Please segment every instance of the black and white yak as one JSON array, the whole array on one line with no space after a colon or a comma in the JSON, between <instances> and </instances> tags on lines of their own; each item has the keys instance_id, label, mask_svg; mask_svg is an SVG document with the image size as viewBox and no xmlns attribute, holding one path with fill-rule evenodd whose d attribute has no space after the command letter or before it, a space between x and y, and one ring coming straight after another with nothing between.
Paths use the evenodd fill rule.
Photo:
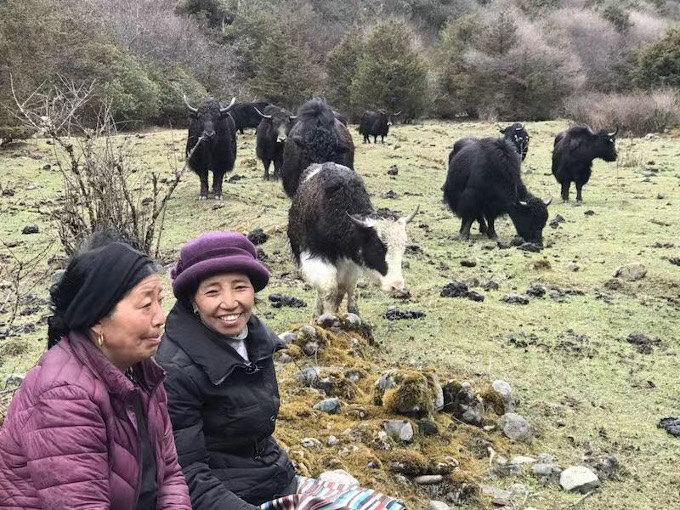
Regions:
<instances>
[{"instance_id":1,"label":"black and white yak","mask_svg":"<svg viewBox=\"0 0 680 510\"><path fill-rule=\"evenodd\" d=\"M351 313L359 314L356 295L356 284L362 269L378 278L382 289L387 292L404 291L404 280L402 272L402 261L407 243L406 225L415 217L417 209L409 217L385 216L378 215L372 205L362 179L350 168L334 163L312 164L302 175L299 188L293 199L289 212L288 236L295 260L304 278L316 291L315 314L330 313L336 314L345 295L347 295L347 310Z\"/></svg>"}]
</instances>

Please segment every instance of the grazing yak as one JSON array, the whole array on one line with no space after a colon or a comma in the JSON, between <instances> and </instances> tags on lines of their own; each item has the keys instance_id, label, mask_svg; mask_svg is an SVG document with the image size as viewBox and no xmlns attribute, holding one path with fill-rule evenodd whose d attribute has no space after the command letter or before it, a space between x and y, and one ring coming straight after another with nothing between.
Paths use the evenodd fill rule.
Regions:
<instances>
[{"instance_id":1,"label":"grazing yak","mask_svg":"<svg viewBox=\"0 0 680 510\"><path fill-rule=\"evenodd\" d=\"M618 126L613 133L602 130L597 133L593 132L589 127L575 126L555 136L552 158L552 173L557 181L561 186L561 196L564 203L568 201L571 182L575 183L577 194L576 198L577 202L582 202L582 188L590 179L592 172L592 163L594 159L599 158L611 163L617 159L617 154L615 146L615 138L618 132Z\"/></svg>"},{"instance_id":2,"label":"grazing yak","mask_svg":"<svg viewBox=\"0 0 680 510\"><path fill-rule=\"evenodd\" d=\"M301 174L309 165L315 163L334 162L353 169L354 163L354 146L351 135L347 128L341 121L337 120L332 110L325 101L316 98L308 101L299 108L296 121L284 144L283 164L281 168L281 175L283 187L288 197L293 197L296 192Z\"/></svg>"},{"instance_id":3,"label":"grazing yak","mask_svg":"<svg viewBox=\"0 0 680 510\"><path fill-rule=\"evenodd\" d=\"M230 113L234 120L236 128L240 134L244 134L244 128L257 128L261 120L261 117L257 110L263 112L270 103L264 102L246 102L242 103L235 103Z\"/></svg>"},{"instance_id":4,"label":"grazing yak","mask_svg":"<svg viewBox=\"0 0 680 510\"><path fill-rule=\"evenodd\" d=\"M273 105L269 105L261 112L256 108L261 117L261 121L257 127L256 136L256 155L262 162L264 166L264 179L269 181L269 169L272 162L274 163L274 171L273 175L274 179L278 179L283 161L283 154L284 144L296 118L283 109Z\"/></svg>"},{"instance_id":5,"label":"grazing yak","mask_svg":"<svg viewBox=\"0 0 680 510\"><path fill-rule=\"evenodd\" d=\"M228 107L221 107L219 101L213 98L209 98L204 101L196 108L190 105L185 96L184 100L190 121L186 151L187 157L201 137L202 141L189 160L189 166L200 178L200 200L208 199L208 172L213 171L213 192L215 200L222 200L222 187L224 175L233 170L237 151L234 119L228 114L236 102L234 97Z\"/></svg>"},{"instance_id":6,"label":"grazing yak","mask_svg":"<svg viewBox=\"0 0 680 510\"><path fill-rule=\"evenodd\" d=\"M391 115L385 110L378 110L377 112L367 111L361 117L358 130L361 135L363 135L363 143L370 143L369 135L374 137L374 143L377 143L377 136L381 136L381 143L384 143L384 137L389 133L389 128L392 124L392 117L398 116L401 112Z\"/></svg>"},{"instance_id":7,"label":"grazing yak","mask_svg":"<svg viewBox=\"0 0 680 510\"><path fill-rule=\"evenodd\" d=\"M387 292L403 291L402 260L407 242L406 226L415 216L417 209L408 217L381 217L374 210L362 179L352 170L344 166L331 162L311 165L302 175L298 191L294 197L289 211L288 236L295 260L307 282L316 289L315 314L337 313L345 294L347 294L347 312L359 314L356 296L356 282L362 269L379 278L383 290Z\"/></svg>"},{"instance_id":8,"label":"grazing yak","mask_svg":"<svg viewBox=\"0 0 680 510\"><path fill-rule=\"evenodd\" d=\"M479 221L481 232L487 234L490 239L497 239L494 223L497 217L504 214L509 214L518 234L528 242L542 244L542 232L548 217L547 207L552 200L543 201L528 192L521 179L520 171L521 159L512 143L502 138L483 138L464 145L457 153L450 156L447 177L444 186L444 198L453 212L461 218L460 239L468 239L473 221Z\"/></svg>"}]
</instances>

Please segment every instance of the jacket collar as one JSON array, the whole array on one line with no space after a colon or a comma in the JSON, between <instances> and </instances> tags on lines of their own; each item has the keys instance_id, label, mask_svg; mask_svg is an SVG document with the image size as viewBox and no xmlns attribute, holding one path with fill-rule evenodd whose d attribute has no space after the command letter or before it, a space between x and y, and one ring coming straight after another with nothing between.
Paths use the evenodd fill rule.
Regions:
<instances>
[{"instance_id":1,"label":"jacket collar","mask_svg":"<svg viewBox=\"0 0 680 510\"><path fill-rule=\"evenodd\" d=\"M170 339L184 351L194 363L200 366L214 385L219 384L237 367L252 371L262 361L272 356L275 348L275 336L255 315L251 315L248 324L248 335L245 340L247 350L250 361L246 361L225 341L225 337L208 327L194 315L182 301L178 300L168 315L166 325L165 336Z\"/></svg>"},{"instance_id":2,"label":"jacket collar","mask_svg":"<svg viewBox=\"0 0 680 510\"><path fill-rule=\"evenodd\" d=\"M73 353L80 361L90 369L97 378L103 382L110 394L116 394L125 401L138 391L135 386L104 354L92 341L83 334L71 331L67 338L62 340L56 347L66 348L70 346ZM137 367L139 380L148 392L152 392L165 378L165 371L152 359L150 358L139 363Z\"/></svg>"}]
</instances>

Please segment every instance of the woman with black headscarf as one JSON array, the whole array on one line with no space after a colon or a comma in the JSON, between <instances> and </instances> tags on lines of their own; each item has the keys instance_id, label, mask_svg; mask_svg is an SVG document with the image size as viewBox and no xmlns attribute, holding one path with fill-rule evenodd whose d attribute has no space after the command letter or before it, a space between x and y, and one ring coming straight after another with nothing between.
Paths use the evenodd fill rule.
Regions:
<instances>
[{"instance_id":1,"label":"woman with black headscarf","mask_svg":"<svg viewBox=\"0 0 680 510\"><path fill-rule=\"evenodd\" d=\"M163 384L164 372L151 358L158 348L165 317L161 307L161 281L156 266L147 256L124 243L112 242L98 248L85 251L72 259L60 281L50 292L54 315L49 319L48 350L29 373L12 400L0 437L0 507L36 508L191 509L186 483L179 467L167 410L167 399Z\"/></svg>"}]
</instances>

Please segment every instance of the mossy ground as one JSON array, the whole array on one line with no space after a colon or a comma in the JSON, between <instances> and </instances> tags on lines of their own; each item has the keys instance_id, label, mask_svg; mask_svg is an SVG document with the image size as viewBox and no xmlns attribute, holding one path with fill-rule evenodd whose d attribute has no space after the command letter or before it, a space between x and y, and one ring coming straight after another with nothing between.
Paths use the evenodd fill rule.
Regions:
<instances>
[{"instance_id":1,"label":"mossy ground","mask_svg":"<svg viewBox=\"0 0 680 510\"><path fill-rule=\"evenodd\" d=\"M618 163L595 162L592 180L584 189L584 205L559 203L559 188L549 171L553 135L567 126L566 122L528 123L532 144L523 167L524 181L534 194L554 197L549 216L562 215L566 221L543 232L549 247L537 254L511 249L501 251L477 234L468 243L454 239L460 225L440 200L447 154L455 139L470 135L497 135L493 124L428 122L416 126L394 126L385 145L362 145L357 135L356 171L364 177L376 207L388 207L408 215L418 204L421 211L409 228L410 240L422 249L408 251L405 278L413 296L406 302L392 300L373 285L359 291L362 316L373 322L378 354L394 366L421 365L483 381L501 378L510 382L520 403L519 410L539 431L530 452L552 452L563 466L577 464L590 448L616 455L624 467L620 481L607 481L600 491L578 504L584 509L655 509L680 507L680 441L655 427L661 417L680 415L678 388L680 332L680 268L668 259L680 256L680 144L675 133L649 139L624 139L617 141L620 157ZM289 202L279 183L262 181L263 170L254 155L254 135L250 133L238 138L239 153L235 173L245 178L225 185L225 207L213 210L213 201L198 202L198 178L189 173L170 202L161 244L163 261L171 261L184 241L209 229L264 230L272 236L263 246L274 277L262 297L278 291L305 300L309 307L273 309L265 298L258 311L277 332L309 319L314 295L297 276L287 245L285 230ZM57 196L62 182L56 169L43 170L44 165L53 164L52 147L39 138L0 151L0 186L15 190L14 196L0 196L0 240L20 243L11 250L20 257L36 252L52 241L54 254L59 250L55 228L42 213ZM36 325L35 331L0 340L0 377L30 369L45 347L44 302L36 311L18 318L17 324ZM185 130L147 132L133 141L143 167L172 175L174 160L184 154ZM474 279L499 282L500 290L484 291L484 302L438 296L447 281ZM532 491L525 505L543 509L562 508L580 498L523 478ZM509 305L499 300L507 291L523 292L535 282L562 290L562 298L532 298L527 306ZM638 261L647 265L647 277L637 282L605 287L617 265ZM642 354L625 340L630 333L642 333L662 340L649 354ZM390 305L427 313L421 320L387 321L383 315ZM46 264L33 276L41 281L31 293L43 299L47 296ZM510 221L497 222L498 235L507 240L514 234ZM0 280L8 280L6 250L2 249ZM21 235L23 226L38 224L40 234ZM316 425L302 419L299 438ZM376 484L387 483L380 470L372 470ZM461 267L462 258L477 260L476 268ZM399 167L397 177L385 174L391 164ZM387 191L395 191L397 199L382 197ZM9 290L1 288L0 305ZM578 264L578 271L570 271L569 263ZM22 304L21 311L35 304ZM357 473L362 482L371 481Z\"/></svg>"}]
</instances>

